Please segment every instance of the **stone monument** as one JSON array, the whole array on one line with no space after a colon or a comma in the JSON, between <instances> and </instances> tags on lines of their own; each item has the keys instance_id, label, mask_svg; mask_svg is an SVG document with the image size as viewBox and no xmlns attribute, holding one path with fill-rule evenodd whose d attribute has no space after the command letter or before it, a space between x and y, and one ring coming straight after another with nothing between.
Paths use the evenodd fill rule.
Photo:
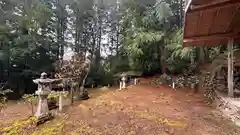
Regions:
<instances>
[{"instance_id":1,"label":"stone monument","mask_svg":"<svg viewBox=\"0 0 240 135\"><path fill-rule=\"evenodd\" d=\"M138 79L136 78L134 78L134 85L137 85L138 83Z\"/></svg>"},{"instance_id":2,"label":"stone monument","mask_svg":"<svg viewBox=\"0 0 240 135\"><path fill-rule=\"evenodd\" d=\"M126 89L126 85L127 77L126 73L123 73L121 76L121 84L120 82L121 88L120 86L121 90L123 89Z\"/></svg>"},{"instance_id":3,"label":"stone monument","mask_svg":"<svg viewBox=\"0 0 240 135\"><path fill-rule=\"evenodd\" d=\"M59 81L59 79L49 79L48 80L47 75L46 73L42 73L40 78L38 79L33 80L34 83L38 84L38 91L37 89L36 93L38 96L39 100L37 110L35 114L35 115L39 122L40 121L44 121L50 119L52 116L49 110L48 105L47 98L50 93L52 89L52 84Z\"/></svg>"}]
</instances>

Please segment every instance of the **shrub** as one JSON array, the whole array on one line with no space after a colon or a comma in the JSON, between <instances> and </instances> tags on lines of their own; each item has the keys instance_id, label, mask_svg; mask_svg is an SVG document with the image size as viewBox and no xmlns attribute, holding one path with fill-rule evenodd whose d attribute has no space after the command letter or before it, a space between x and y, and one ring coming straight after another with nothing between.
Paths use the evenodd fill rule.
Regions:
<instances>
[{"instance_id":1,"label":"shrub","mask_svg":"<svg viewBox=\"0 0 240 135\"><path fill-rule=\"evenodd\" d=\"M24 95L23 95L22 99L23 99L25 103L29 104L30 107L32 112L32 115L34 115L34 106L36 105L38 100L36 95L34 94L26 94Z\"/></svg>"},{"instance_id":2,"label":"shrub","mask_svg":"<svg viewBox=\"0 0 240 135\"><path fill-rule=\"evenodd\" d=\"M6 94L12 92L10 89L4 90L0 89L0 111L1 113L6 106L7 101L7 97Z\"/></svg>"}]
</instances>

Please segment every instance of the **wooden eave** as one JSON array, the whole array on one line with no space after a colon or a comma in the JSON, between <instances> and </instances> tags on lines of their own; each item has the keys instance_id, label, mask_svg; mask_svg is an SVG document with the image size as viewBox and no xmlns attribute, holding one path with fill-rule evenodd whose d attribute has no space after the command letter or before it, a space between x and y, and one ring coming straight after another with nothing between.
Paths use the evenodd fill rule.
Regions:
<instances>
[{"instance_id":1,"label":"wooden eave","mask_svg":"<svg viewBox=\"0 0 240 135\"><path fill-rule=\"evenodd\" d=\"M184 34L184 40L183 47L190 46L204 46L223 45L228 43L228 37L234 37L234 43L240 43L240 0L189 0L186 9L185 13Z\"/></svg>"}]
</instances>

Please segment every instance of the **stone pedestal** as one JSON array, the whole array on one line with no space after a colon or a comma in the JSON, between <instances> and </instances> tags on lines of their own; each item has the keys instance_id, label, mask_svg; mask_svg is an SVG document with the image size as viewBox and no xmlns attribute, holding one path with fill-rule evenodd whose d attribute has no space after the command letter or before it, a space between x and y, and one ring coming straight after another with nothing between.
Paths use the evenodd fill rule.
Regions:
<instances>
[{"instance_id":1,"label":"stone pedestal","mask_svg":"<svg viewBox=\"0 0 240 135\"><path fill-rule=\"evenodd\" d=\"M80 92L81 90L80 96L80 100L85 100L89 99L88 93L87 89L86 91L84 87L80 87Z\"/></svg>"},{"instance_id":2,"label":"stone pedestal","mask_svg":"<svg viewBox=\"0 0 240 135\"><path fill-rule=\"evenodd\" d=\"M38 106L37 109L37 113L36 111L35 115L38 119L43 117L51 115L50 114L50 112L48 106L47 98L50 93L50 91L36 91L37 96L38 94L39 100Z\"/></svg>"}]
</instances>

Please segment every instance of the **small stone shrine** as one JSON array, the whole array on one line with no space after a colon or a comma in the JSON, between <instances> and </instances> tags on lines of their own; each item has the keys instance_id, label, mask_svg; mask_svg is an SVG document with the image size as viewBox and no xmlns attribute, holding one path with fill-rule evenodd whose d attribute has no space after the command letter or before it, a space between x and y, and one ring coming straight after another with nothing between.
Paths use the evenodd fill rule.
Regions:
<instances>
[{"instance_id":1,"label":"small stone shrine","mask_svg":"<svg viewBox=\"0 0 240 135\"><path fill-rule=\"evenodd\" d=\"M36 93L38 96L39 100L37 110L35 114L36 117L38 121L38 123L46 122L45 121L50 119L52 116L49 110L47 98L48 96L51 92L52 88L52 84L61 81L60 79L48 79L46 73L42 73L40 78L38 79L33 80L34 83L38 84L38 91L37 89Z\"/></svg>"},{"instance_id":2,"label":"small stone shrine","mask_svg":"<svg viewBox=\"0 0 240 135\"><path fill-rule=\"evenodd\" d=\"M136 71L125 71L127 72L122 72L118 73L113 76L115 78L115 82L118 83L119 83L119 88L118 90L128 89L127 88L127 86L130 85L136 85L140 82L138 81L140 80L136 79L142 75L142 72Z\"/></svg>"}]
</instances>

